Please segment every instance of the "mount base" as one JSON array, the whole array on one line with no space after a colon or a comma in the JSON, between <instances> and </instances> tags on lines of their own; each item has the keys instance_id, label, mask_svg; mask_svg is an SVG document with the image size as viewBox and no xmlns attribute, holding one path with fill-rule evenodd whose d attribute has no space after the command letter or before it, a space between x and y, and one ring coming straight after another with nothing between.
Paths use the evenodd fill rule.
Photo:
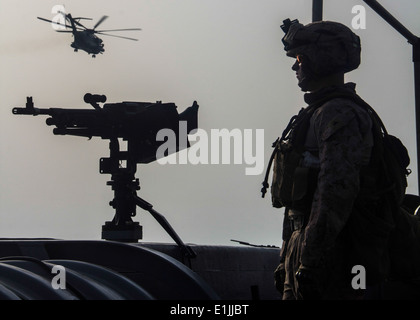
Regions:
<instances>
[{"instance_id":1,"label":"mount base","mask_svg":"<svg viewBox=\"0 0 420 320\"><path fill-rule=\"evenodd\" d=\"M102 239L123 242L136 242L140 239L142 239L142 226L137 222L127 222L123 225L116 225L111 221L106 221L102 228Z\"/></svg>"}]
</instances>

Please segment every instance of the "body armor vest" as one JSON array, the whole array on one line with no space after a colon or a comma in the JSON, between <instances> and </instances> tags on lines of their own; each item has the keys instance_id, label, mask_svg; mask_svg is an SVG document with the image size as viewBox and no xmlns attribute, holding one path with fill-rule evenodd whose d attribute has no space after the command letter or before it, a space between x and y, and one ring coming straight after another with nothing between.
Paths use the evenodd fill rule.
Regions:
<instances>
[{"instance_id":1,"label":"body armor vest","mask_svg":"<svg viewBox=\"0 0 420 320\"><path fill-rule=\"evenodd\" d=\"M303 165L303 161L312 158L304 146L310 120L315 110L333 98L348 98L354 101L368 112L373 122L374 145L370 165L361 169L362 181L375 180L379 177L380 181L366 185L361 185L361 194L374 194L386 192L390 192L396 204L400 205L403 199L407 185L406 178L410 172L407 168L410 162L407 150L397 138L388 134L385 127L379 117L371 107L356 94L338 92L329 95L300 110L298 114L292 117L282 136L273 143L274 150L271 156L261 191L263 198L269 185L268 179L272 164L274 163L273 177L271 189L272 201L273 206L277 208L288 207L296 205L301 206L303 200L309 200L307 196L316 188L316 180L317 170L309 163ZM305 151L310 156L305 158ZM369 189L373 188L377 191L364 189Z\"/></svg>"},{"instance_id":2,"label":"body armor vest","mask_svg":"<svg viewBox=\"0 0 420 320\"><path fill-rule=\"evenodd\" d=\"M308 199L316 179L317 169L314 170L308 166L303 166L304 155L305 151L304 144L311 117L317 106L310 106L301 110L298 115L292 118L283 134L281 138L275 142L275 149L273 159L274 165L271 192L273 206L277 208L286 207L291 207L303 210L309 205Z\"/></svg>"}]
</instances>

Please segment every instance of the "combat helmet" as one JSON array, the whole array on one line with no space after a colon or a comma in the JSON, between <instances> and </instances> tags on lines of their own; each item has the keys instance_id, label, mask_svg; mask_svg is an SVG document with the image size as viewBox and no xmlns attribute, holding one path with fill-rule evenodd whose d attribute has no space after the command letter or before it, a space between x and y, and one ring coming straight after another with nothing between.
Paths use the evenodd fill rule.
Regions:
<instances>
[{"instance_id":1,"label":"combat helmet","mask_svg":"<svg viewBox=\"0 0 420 320\"><path fill-rule=\"evenodd\" d=\"M298 54L302 54L309 60L312 72L317 75L322 76L342 71L345 73L356 69L360 63L360 55L361 51L360 38L347 27L340 23L329 21L320 21L311 23L304 26L297 20L290 21L288 18L281 27L286 34L282 39L287 56L294 57Z\"/></svg>"}]
</instances>

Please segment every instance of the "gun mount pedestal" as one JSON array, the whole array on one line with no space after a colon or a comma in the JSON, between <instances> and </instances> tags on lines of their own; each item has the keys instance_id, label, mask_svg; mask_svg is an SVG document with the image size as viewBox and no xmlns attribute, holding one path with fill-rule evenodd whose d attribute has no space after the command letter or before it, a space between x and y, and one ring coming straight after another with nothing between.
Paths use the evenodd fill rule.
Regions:
<instances>
[{"instance_id":1,"label":"gun mount pedestal","mask_svg":"<svg viewBox=\"0 0 420 320\"><path fill-rule=\"evenodd\" d=\"M137 164L135 160L131 159L129 150L125 151L120 151L118 138L113 138L110 142L110 158L100 158L100 174L111 174L111 180L106 183L111 186L114 193L114 199L109 203L115 210L115 214L112 221L106 221L102 228L102 239L124 242L136 242L142 238L142 227L139 223L132 220L132 217L136 215L136 208L139 207L149 212L165 230L179 246L184 256L191 258L197 256L190 247L186 246L163 215L154 210L151 204L136 195L136 191L140 189L139 179L135 178ZM121 161L126 161L126 167L121 166Z\"/></svg>"},{"instance_id":2,"label":"gun mount pedestal","mask_svg":"<svg viewBox=\"0 0 420 320\"><path fill-rule=\"evenodd\" d=\"M112 221L107 221L102 227L102 239L126 242L136 242L140 239L142 239L142 227L138 222L134 222L131 217L135 216L136 212L136 202L135 204L136 190L140 189L139 180L134 178L134 173L127 172L125 168L118 168L112 175L111 181L106 184L111 186L114 193L114 198L109 204L116 210L115 215Z\"/></svg>"}]
</instances>

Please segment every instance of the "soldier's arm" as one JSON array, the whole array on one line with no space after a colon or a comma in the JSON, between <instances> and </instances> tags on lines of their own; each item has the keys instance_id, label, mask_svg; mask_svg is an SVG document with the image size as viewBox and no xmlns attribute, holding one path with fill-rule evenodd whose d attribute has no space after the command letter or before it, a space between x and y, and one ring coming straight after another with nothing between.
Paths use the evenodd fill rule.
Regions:
<instances>
[{"instance_id":1,"label":"soldier's arm","mask_svg":"<svg viewBox=\"0 0 420 320\"><path fill-rule=\"evenodd\" d=\"M317 132L319 149L320 169L317 186L312 203L311 214L305 232L305 238L301 258L302 266L317 267L324 252L333 246L339 234L344 227L352 210L355 199L359 191L359 175L361 166L370 153L370 146L366 146L366 140L361 129L366 124L361 123L353 108L333 105L316 114L315 128Z\"/></svg>"}]
</instances>

